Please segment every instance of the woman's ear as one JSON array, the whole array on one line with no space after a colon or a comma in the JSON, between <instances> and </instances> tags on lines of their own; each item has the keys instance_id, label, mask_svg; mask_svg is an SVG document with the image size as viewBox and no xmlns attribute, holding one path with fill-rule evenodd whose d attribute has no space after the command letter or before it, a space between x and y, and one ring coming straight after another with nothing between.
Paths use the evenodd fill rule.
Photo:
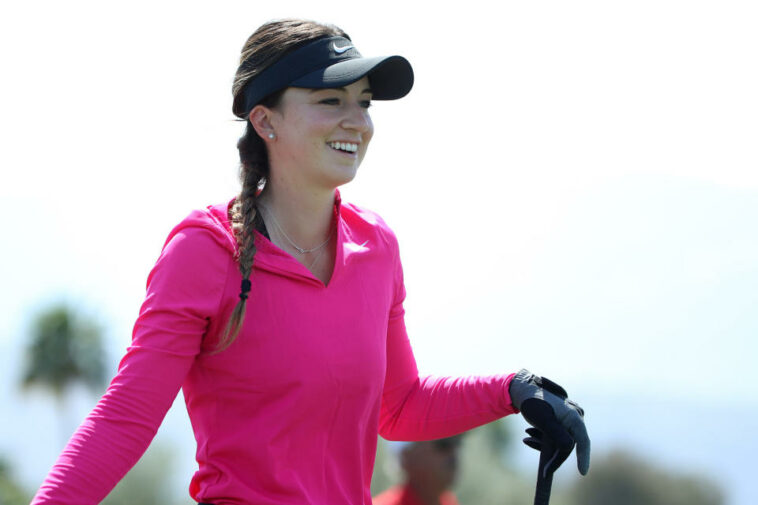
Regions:
<instances>
[{"instance_id":1,"label":"woman's ear","mask_svg":"<svg viewBox=\"0 0 758 505\"><path fill-rule=\"evenodd\" d=\"M248 118L256 132L264 141L269 140L273 140L275 137L275 133L271 122L271 118L273 111L267 107L262 105L256 105L249 113Z\"/></svg>"}]
</instances>

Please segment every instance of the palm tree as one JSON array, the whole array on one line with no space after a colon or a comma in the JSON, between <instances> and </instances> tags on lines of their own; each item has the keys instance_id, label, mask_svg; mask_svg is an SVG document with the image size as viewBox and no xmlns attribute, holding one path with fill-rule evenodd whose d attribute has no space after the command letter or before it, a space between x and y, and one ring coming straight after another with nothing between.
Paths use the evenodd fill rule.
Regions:
<instances>
[{"instance_id":1,"label":"palm tree","mask_svg":"<svg viewBox=\"0 0 758 505\"><path fill-rule=\"evenodd\" d=\"M59 409L63 412L68 389L77 384L82 384L99 394L105 387L106 371L101 330L94 322L64 304L59 304L42 311L34 318L27 353L27 361L21 385L25 389L36 387L51 392L57 401ZM171 496L166 484L172 477L173 454L170 449L159 445L148 450L146 455L104 500L103 504L117 505L129 503L178 503ZM7 505L20 505L30 501L13 488L14 494L5 489L4 468L0 459L0 505L6 505L5 493L16 501L7 501ZM62 445L66 443L71 427L65 425L62 417L61 422Z\"/></svg>"},{"instance_id":2,"label":"palm tree","mask_svg":"<svg viewBox=\"0 0 758 505\"><path fill-rule=\"evenodd\" d=\"M97 392L101 392L105 384L105 367L101 331L94 322L76 313L65 304L58 304L40 312L33 322L27 354L27 361L22 380L22 389L37 387L52 393L62 414L65 410L64 405L67 391L75 384L82 384ZM62 427L62 436L68 437L68 428Z\"/></svg>"}]
</instances>

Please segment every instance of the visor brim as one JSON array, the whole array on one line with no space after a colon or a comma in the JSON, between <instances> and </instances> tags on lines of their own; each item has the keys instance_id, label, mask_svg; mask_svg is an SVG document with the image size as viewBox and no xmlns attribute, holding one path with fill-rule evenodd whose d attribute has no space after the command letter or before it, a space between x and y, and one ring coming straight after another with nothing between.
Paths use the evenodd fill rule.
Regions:
<instances>
[{"instance_id":1,"label":"visor brim","mask_svg":"<svg viewBox=\"0 0 758 505\"><path fill-rule=\"evenodd\" d=\"M392 100L401 98L408 94L413 86L414 78L412 67L408 61L401 56L383 56L385 57L355 58L338 62L310 73L292 82L289 86L317 89L343 87L353 83L365 76L369 78L373 100Z\"/></svg>"}]
</instances>

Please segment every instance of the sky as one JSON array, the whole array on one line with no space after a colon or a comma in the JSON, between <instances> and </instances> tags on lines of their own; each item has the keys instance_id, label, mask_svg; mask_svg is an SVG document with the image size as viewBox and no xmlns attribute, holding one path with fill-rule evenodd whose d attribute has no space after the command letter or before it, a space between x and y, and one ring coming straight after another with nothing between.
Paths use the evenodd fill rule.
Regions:
<instances>
[{"instance_id":1,"label":"sky","mask_svg":"<svg viewBox=\"0 0 758 505\"><path fill-rule=\"evenodd\" d=\"M399 237L407 290L406 321L421 371L439 375L503 373L525 367L562 383L587 411L596 451L619 444L650 448L650 458L710 472L733 490L729 505L755 503L746 469L758 444L720 433L719 422L739 431L757 428L758 380L751 373L758 351L758 144L757 6L750 1L581 1L469 2L431 8L421 3L386 1L380 7L294 2L26 2L4 7L0 21L0 52L5 76L0 83L0 214L3 225L0 304L0 338L3 411L0 453L10 453L30 487L36 486L58 453L47 399L22 397L15 388L29 319L42 307L64 299L104 325L113 369L128 343L148 274L170 229L191 210L229 199L238 190L236 140L243 129L231 113L231 84L241 45L259 24L273 18L302 17L340 25L364 55L403 54L413 64L414 90L401 101L373 103L374 139L356 180L342 189L343 198L380 212ZM37 438L26 437L26 415L34 416ZM184 426L179 412L165 427Z\"/></svg>"}]
</instances>

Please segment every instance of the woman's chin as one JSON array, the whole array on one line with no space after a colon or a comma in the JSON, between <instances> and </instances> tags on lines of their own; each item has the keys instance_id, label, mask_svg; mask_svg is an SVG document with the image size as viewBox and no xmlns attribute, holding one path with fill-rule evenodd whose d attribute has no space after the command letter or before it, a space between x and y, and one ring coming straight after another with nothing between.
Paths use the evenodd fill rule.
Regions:
<instances>
[{"instance_id":1,"label":"woman's chin","mask_svg":"<svg viewBox=\"0 0 758 505\"><path fill-rule=\"evenodd\" d=\"M349 166L335 167L335 170L330 174L329 181L330 186L337 187L341 186L350 182L355 179L358 169L358 165Z\"/></svg>"}]
</instances>

